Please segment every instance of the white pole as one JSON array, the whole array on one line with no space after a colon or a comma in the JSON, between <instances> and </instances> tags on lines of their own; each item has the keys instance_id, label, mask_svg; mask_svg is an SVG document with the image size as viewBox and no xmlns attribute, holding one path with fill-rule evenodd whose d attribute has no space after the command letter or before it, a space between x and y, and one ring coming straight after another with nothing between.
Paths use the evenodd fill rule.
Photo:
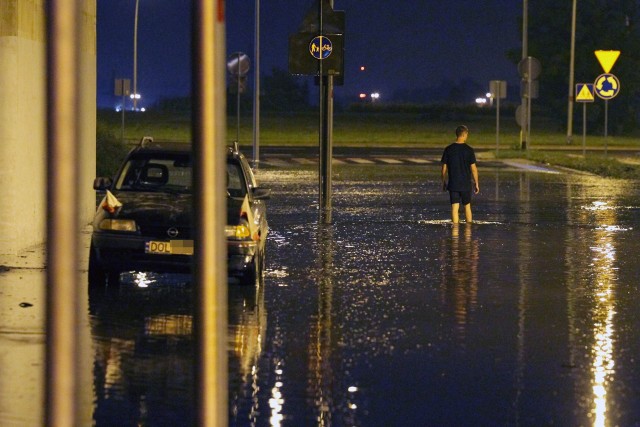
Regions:
<instances>
[{"instance_id":1,"label":"white pole","mask_svg":"<svg viewBox=\"0 0 640 427\"><path fill-rule=\"evenodd\" d=\"M260 123L260 0L255 0L255 29L254 56L255 60L254 83L253 123L254 121L253 132L253 164L255 168L259 165Z\"/></svg>"},{"instance_id":2,"label":"white pole","mask_svg":"<svg viewBox=\"0 0 640 427\"><path fill-rule=\"evenodd\" d=\"M139 0L136 0L135 8L134 23L134 42L133 65L133 110L136 111L137 109L137 42L138 20Z\"/></svg>"},{"instance_id":3,"label":"white pole","mask_svg":"<svg viewBox=\"0 0 640 427\"><path fill-rule=\"evenodd\" d=\"M528 0L523 0L523 13L522 36L522 60L528 56ZM525 110L526 116L522 122L521 128L520 139L520 148L527 144L528 132L527 126L528 122L527 118L529 115L527 97L523 97L521 100L521 109Z\"/></svg>"},{"instance_id":4,"label":"white pole","mask_svg":"<svg viewBox=\"0 0 640 427\"><path fill-rule=\"evenodd\" d=\"M570 54L569 86L567 130L567 137L566 141L568 145L572 143L573 117L574 91L574 76L575 54L576 19L577 9L577 0L573 0L572 13L571 39Z\"/></svg>"}]
</instances>

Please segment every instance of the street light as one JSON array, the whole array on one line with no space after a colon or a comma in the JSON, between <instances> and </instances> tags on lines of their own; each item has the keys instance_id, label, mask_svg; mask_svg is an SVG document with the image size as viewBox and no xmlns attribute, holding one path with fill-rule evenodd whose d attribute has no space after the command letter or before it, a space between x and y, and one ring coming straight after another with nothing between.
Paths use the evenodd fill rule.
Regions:
<instances>
[{"instance_id":1,"label":"street light","mask_svg":"<svg viewBox=\"0 0 640 427\"><path fill-rule=\"evenodd\" d=\"M135 6L134 25L134 42L133 65L133 93L138 95L137 88L137 38L138 18L139 0L136 0ZM133 110L136 111L137 107L137 99L140 97L133 97Z\"/></svg>"}]
</instances>

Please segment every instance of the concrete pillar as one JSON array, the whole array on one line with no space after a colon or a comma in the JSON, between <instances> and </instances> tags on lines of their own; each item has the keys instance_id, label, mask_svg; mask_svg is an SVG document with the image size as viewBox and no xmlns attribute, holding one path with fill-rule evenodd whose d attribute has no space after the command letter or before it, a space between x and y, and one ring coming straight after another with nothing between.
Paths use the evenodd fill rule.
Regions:
<instances>
[{"instance_id":1,"label":"concrete pillar","mask_svg":"<svg viewBox=\"0 0 640 427\"><path fill-rule=\"evenodd\" d=\"M0 231L0 255L18 255L23 249L43 243L45 239L46 221L45 209L46 149L46 115L45 0L3 0L0 4L0 95ZM78 118L83 142L80 165L82 180L78 189L81 193L80 217L83 223L88 223L95 208L95 194L92 189L92 178L95 174L96 77L96 0L85 0L83 19L84 36L79 41L83 53L81 63L83 75L81 102L85 114Z\"/></svg>"}]
</instances>

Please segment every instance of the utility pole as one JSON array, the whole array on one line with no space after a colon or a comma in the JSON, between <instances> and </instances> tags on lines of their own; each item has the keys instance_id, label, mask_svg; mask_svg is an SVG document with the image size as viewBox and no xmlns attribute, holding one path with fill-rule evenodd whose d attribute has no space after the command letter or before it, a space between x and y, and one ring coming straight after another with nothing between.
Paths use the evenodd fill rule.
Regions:
<instances>
[{"instance_id":1,"label":"utility pole","mask_svg":"<svg viewBox=\"0 0 640 427\"><path fill-rule=\"evenodd\" d=\"M523 0L523 16L522 39L522 59L528 58L528 0ZM527 120L523 120L521 125L520 144L520 148L523 149L527 147L528 124ZM521 109L527 113L527 118L529 113L527 109L529 106L528 97L524 96L521 99Z\"/></svg>"},{"instance_id":2,"label":"utility pole","mask_svg":"<svg viewBox=\"0 0 640 427\"><path fill-rule=\"evenodd\" d=\"M574 79L575 57L575 47L576 25L577 4L577 0L573 0L572 11L571 43L570 50L570 59L569 82L568 112L567 121L567 144L572 144L573 116L574 92Z\"/></svg>"}]
</instances>

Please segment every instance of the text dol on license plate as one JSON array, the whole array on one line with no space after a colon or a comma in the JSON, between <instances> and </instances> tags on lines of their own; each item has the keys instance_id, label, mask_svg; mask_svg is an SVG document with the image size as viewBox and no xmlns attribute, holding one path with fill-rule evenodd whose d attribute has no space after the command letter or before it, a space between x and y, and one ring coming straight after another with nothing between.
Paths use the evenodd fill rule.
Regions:
<instances>
[{"instance_id":1,"label":"text dol on license plate","mask_svg":"<svg viewBox=\"0 0 640 427\"><path fill-rule=\"evenodd\" d=\"M172 240L168 241L147 241L145 244L145 253L151 254L174 255L193 255L193 240Z\"/></svg>"}]
</instances>

